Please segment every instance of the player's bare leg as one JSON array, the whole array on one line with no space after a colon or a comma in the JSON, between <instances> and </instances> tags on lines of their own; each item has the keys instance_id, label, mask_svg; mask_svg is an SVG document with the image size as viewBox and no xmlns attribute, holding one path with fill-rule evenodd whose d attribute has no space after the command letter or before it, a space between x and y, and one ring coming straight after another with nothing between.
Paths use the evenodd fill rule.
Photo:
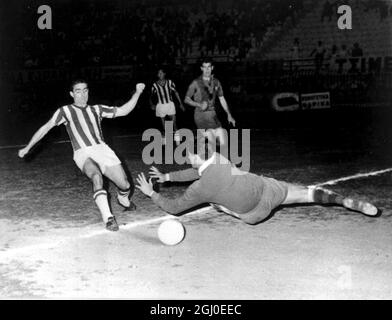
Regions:
<instances>
[{"instance_id":1,"label":"player's bare leg","mask_svg":"<svg viewBox=\"0 0 392 320\"><path fill-rule=\"evenodd\" d=\"M209 129L207 130L202 133L205 138L207 138L209 143L214 144L215 144L216 140L216 137L213 131L211 130L213 129Z\"/></svg>"},{"instance_id":2,"label":"player's bare leg","mask_svg":"<svg viewBox=\"0 0 392 320\"><path fill-rule=\"evenodd\" d=\"M220 145L223 146L226 144L227 140L227 134L225 130L221 127L214 129L214 133L216 137L219 141Z\"/></svg>"},{"instance_id":3,"label":"player's bare leg","mask_svg":"<svg viewBox=\"0 0 392 320\"><path fill-rule=\"evenodd\" d=\"M136 208L135 204L130 200L134 192L134 185L130 183L123 168L121 164L114 166L106 168L104 175L114 183L117 187L117 200L119 204L128 210L135 210Z\"/></svg>"},{"instance_id":4,"label":"player's bare leg","mask_svg":"<svg viewBox=\"0 0 392 320\"><path fill-rule=\"evenodd\" d=\"M178 130L176 122L176 115L170 115L169 117L168 115L169 121L172 121L173 123L174 136L174 140L177 145L180 145L178 144L182 141L180 141L180 136L178 132L177 132Z\"/></svg>"},{"instance_id":5,"label":"player's bare leg","mask_svg":"<svg viewBox=\"0 0 392 320\"><path fill-rule=\"evenodd\" d=\"M107 191L103 189L103 179L102 174L98 166L94 161L89 158L85 162L83 167L83 171L87 177L91 180L92 184L93 184L94 200L100 212L107 229L111 231L116 231L119 229L116 221L114 217L111 212L108 201Z\"/></svg>"},{"instance_id":6,"label":"player's bare leg","mask_svg":"<svg viewBox=\"0 0 392 320\"><path fill-rule=\"evenodd\" d=\"M223 146L225 146L227 141L227 133L223 128L219 127L220 128L212 129L207 129L203 134L208 140L209 142L215 144L216 142L216 140L218 140L220 145Z\"/></svg>"},{"instance_id":7,"label":"player's bare leg","mask_svg":"<svg viewBox=\"0 0 392 320\"><path fill-rule=\"evenodd\" d=\"M346 197L329 190L319 187L308 187L291 184L288 184L288 194L283 204L308 203L333 204L340 205L348 209L360 212L366 215L371 216L376 216L378 213L378 209L373 205L367 202Z\"/></svg>"},{"instance_id":8,"label":"player's bare leg","mask_svg":"<svg viewBox=\"0 0 392 320\"><path fill-rule=\"evenodd\" d=\"M163 130L162 133L162 144L164 145L166 144L165 131L165 117L160 117L161 122Z\"/></svg>"}]
</instances>

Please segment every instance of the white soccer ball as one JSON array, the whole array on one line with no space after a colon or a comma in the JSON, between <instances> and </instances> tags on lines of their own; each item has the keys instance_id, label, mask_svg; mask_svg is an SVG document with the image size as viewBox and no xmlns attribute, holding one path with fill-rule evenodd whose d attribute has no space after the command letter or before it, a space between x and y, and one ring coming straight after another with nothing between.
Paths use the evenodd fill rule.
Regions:
<instances>
[{"instance_id":1,"label":"white soccer ball","mask_svg":"<svg viewBox=\"0 0 392 320\"><path fill-rule=\"evenodd\" d=\"M167 245L175 245L181 242L183 239L185 235L185 229L181 222L175 219L169 219L161 223L158 229L158 236L161 241L162 242Z\"/></svg>"}]
</instances>

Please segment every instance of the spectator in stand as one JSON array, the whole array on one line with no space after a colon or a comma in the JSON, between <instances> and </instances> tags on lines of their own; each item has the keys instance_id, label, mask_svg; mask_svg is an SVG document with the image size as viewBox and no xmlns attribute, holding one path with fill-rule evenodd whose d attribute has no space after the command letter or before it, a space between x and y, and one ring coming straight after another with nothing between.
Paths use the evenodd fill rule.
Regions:
<instances>
[{"instance_id":1,"label":"spectator in stand","mask_svg":"<svg viewBox=\"0 0 392 320\"><path fill-rule=\"evenodd\" d=\"M328 58L329 64L328 62L329 71L336 71L338 70L336 62L336 60L338 56L338 49L336 45L334 44L331 49L330 54L329 52Z\"/></svg>"},{"instance_id":2,"label":"spectator in stand","mask_svg":"<svg viewBox=\"0 0 392 320\"><path fill-rule=\"evenodd\" d=\"M380 21L381 22L388 17L388 4L384 1L378 1L379 5Z\"/></svg>"},{"instance_id":3,"label":"spectator in stand","mask_svg":"<svg viewBox=\"0 0 392 320\"><path fill-rule=\"evenodd\" d=\"M363 56L363 52L362 47L361 49L358 43L354 43L353 47L351 51L351 56L354 57L361 57Z\"/></svg>"},{"instance_id":4,"label":"spectator in stand","mask_svg":"<svg viewBox=\"0 0 392 320\"><path fill-rule=\"evenodd\" d=\"M300 53L300 46L299 39L295 37L292 48L290 49L291 57L291 63L293 71L297 71L299 65Z\"/></svg>"},{"instance_id":5,"label":"spectator in stand","mask_svg":"<svg viewBox=\"0 0 392 320\"><path fill-rule=\"evenodd\" d=\"M349 53L347 49L347 47L344 43L341 47L340 52L339 50L338 56L339 58L344 59L349 57Z\"/></svg>"},{"instance_id":6,"label":"spectator in stand","mask_svg":"<svg viewBox=\"0 0 392 320\"><path fill-rule=\"evenodd\" d=\"M322 41L318 41L317 47L314 49L313 50L310 55L312 57L314 54L314 60L316 73L319 73L323 65L324 60L324 56L326 52L326 50L323 45Z\"/></svg>"},{"instance_id":7,"label":"spectator in stand","mask_svg":"<svg viewBox=\"0 0 392 320\"><path fill-rule=\"evenodd\" d=\"M324 4L321 17L321 22L323 22L325 17L327 17L329 22L331 22L334 11L333 10L334 7L330 0L326 0L326 2Z\"/></svg>"},{"instance_id":8,"label":"spectator in stand","mask_svg":"<svg viewBox=\"0 0 392 320\"><path fill-rule=\"evenodd\" d=\"M291 59L295 60L300 58L300 45L299 38L294 38L293 45L291 49L290 48L291 54Z\"/></svg>"}]
</instances>

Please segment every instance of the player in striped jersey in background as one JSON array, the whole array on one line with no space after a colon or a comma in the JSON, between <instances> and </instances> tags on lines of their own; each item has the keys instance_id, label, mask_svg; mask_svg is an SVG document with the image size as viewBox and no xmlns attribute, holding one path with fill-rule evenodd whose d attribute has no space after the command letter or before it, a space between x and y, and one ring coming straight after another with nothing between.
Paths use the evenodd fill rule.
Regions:
<instances>
[{"instance_id":1,"label":"player in striped jersey in background","mask_svg":"<svg viewBox=\"0 0 392 320\"><path fill-rule=\"evenodd\" d=\"M70 138L74 153L73 159L79 168L92 182L95 202L99 209L107 229L111 231L116 231L119 229L115 218L110 209L108 201L107 192L103 187L103 176L105 176L113 182L118 188L117 195L117 199L120 205L130 210L135 210L135 205L129 200L134 191L134 184L129 182L121 163L121 162L113 151L104 141L102 133L101 122L103 118L112 118L126 116L134 109L140 96L146 86L142 83L136 84L136 91L128 102L120 107L112 107L101 105L88 105L89 91L87 82L83 80L77 80L72 83L70 94L74 101L72 104L61 107L57 109L51 119L38 130L33 136L27 146L19 150L18 155L22 158L30 151L32 147L44 137L53 127L64 124Z\"/></svg>"},{"instance_id":2,"label":"player in striped jersey in background","mask_svg":"<svg viewBox=\"0 0 392 320\"><path fill-rule=\"evenodd\" d=\"M176 110L173 99L173 94L176 96L179 106L182 111L186 111L178 93L175 85L173 81L169 79L166 79L166 73L164 69L160 68L157 75L158 79L152 86L150 98L150 103L151 107L156 113L156 117L160 118L163 129L163 133L165 136L165 122L167 117L168 120L173 122L173 129L175 133L174 138L176 143L179 144L180 140L180 136L177 132L176 115ZM164 145L167 142L164 135L162 139ZM158 101L155 105L154 101Z\"/></svg>"}]
</instances>

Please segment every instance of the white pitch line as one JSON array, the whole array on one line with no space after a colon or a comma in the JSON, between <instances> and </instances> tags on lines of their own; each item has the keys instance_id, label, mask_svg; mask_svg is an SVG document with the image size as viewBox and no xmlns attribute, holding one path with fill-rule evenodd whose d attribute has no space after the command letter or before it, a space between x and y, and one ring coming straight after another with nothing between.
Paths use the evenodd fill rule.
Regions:
<instances>
[{"instance_id":1,"label":"white pitch line","mask_svg":"<svg viewBox=\"0 0 392 320\"><path fill-rule=\"evenodd\" d=\"M26 143L27 144L14 145L10 145L0 146L0 150L5 149L12 149L25 147L28 144ZM123 135L113 136L113 138L119 139L135 137L139 135L139 134L134 133L136 134L131 134ZM71 141L69 140L61 140L52 142L50 143L54 144L61 144L68 143Z\"/></svg>"},{"instance_id":2,"label":"white pitch line","mask_svg":"<svg viewBox=\"0 0 392 320\"><path fill-rule=\"evenodd\" d=\"M73 237L74 238L67 238L57 242L46 243L34 245L18 248L10 249L6 251L0 251L0 258L8 258L16 255L41 249L49 249L54 248L67 241L75 240L77 238ZM367 173L361 173L328 181L314 185L308 186L311 187L326 185L332 185L342 181L346 181L370 176L375 176L392 171L392 168L387 168L389 169L380 170ZM164 215L166 216L145 220L137 221L130 223L121 226L120 230L128 230L139 226L157 223L166 220L176 218L171 215ZM89 238L100 235L107 234L113 234L113 233L104 229L91 232L85 235L80 236L79 239L84 239ZM210 206L209 206L191 212L183 216L188 216L210 212L215 210Z\"/></svg>"},{"instance_id":3,"label":"white pitch line","mask_svg":"<svg viewBox=\"0 0 392 320\"><path fill-rule=\"evenodd\" d=\"M59 144L68 143L71 141L69 140L61 140L53 142L53 144Z\"/></svg>"},{"instance_id":4,"label":"white pitch line","mask_svg":"<svg viewBox=\"0 0 392 320\"><path fill-rule=\"evenodd\" d=\"M6 251L0 251L0 259L11 258L16 255L23 254L36 251L37 250L43 250L52 249L59 246L65 242L69 241L73 241L77 239L85 239L90 238L101 235L116 235L118 232L112 232L102 228L102 229L90 232L90 233L76 237L68 237L56 242L45 243L32 245L23 247L10 249ZM120 232L123 230L127 230L141 226L146 225L157 223L166 220L172 219L176 219L176 217L169 215L164 215L166 216L151 219L132 222L124 225L120 225ZM193 211L184 216L189 216L199 214L203 214L215 210L210 206L209 206Z\"/></svg>"},{"instance_id":5,"label":"white pitch line","mask_svg":"<svg viewBox=\"0 0 392 320\"><path fill-rule=\"evenodd\" d=\"M365 178L366 177L379 175L384 173L391 172L392 170L392 168L387 168L389 169L380 170L367 173L360 173L353 175L336 179L313 185L308 186L310 187L314 187L326 185L333 185L340 182L345 181L361 178Z\"/></svg>"},{"instance_id":6,"label":"white pitch line","mask_svg":"<svg viewBox=\"0 0 392 320\"><path fill-rule=\"evenodd\" d=\"M152 224L171 219L177 219L179 218L172 215L164 215L166 216L145 220L137 221L126 224L122 226L120 224L120 230L128 230L140 226ZM187 217L193 215L199 214L203 214L208 212L215 211L211 206L207 206L207 207L202 208L183 215ZM108 234L109 231L102 229L103 230L98 230L82 236L79 238L90 238L95 236L104 234Z\"/></svg>"},{"instance_id":7,"label":"white pitch line","mask_svg":"<svg viewBox=\"0 0 392 320\"><path fill-rule=\"evenodd\" d=\"M4 251L0 251L0 259L10 258L14 256L19 254L23 254L27 252L33 252L37 250L44 249L46 250L49 249L56 247L61 243L59 242L52 242L50 243L46 243L38 244L16 248L11 249Z\"/></svg>"},{"instance_id":8,"label":"white pitch line","mask_svg":"<svg viewBox=\"0 0 392 320\"><path fill-rule=\"evenodd\" d=\"M21 148L27 145L25 144L23 145L12 145L0 146L0 150L5 149L10 149Z\"/></svg>"},{"instance_id":9,"label":"white pitch line","mask_svg":"<svg viewBox=\"0 0 392 320\"><path fill-rule=\"evenodd\" d=\"M25 147L28 144L24 144L20 145L12 145L0 146L0 150L5 149L13 149ZM51 142L51 144L61 144L70 142L70 140L61 140L57 141Z\"/></svg>"}]
</instances>

